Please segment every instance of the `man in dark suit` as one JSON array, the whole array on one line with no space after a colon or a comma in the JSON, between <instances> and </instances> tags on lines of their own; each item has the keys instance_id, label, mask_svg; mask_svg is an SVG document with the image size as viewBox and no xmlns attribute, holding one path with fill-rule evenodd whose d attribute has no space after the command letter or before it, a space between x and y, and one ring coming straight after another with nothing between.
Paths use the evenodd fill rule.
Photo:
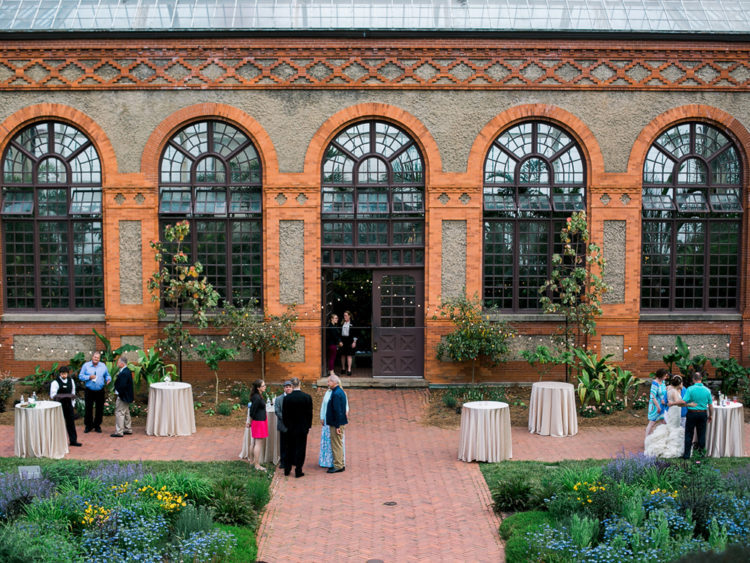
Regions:
<instances>
[{"instance_id":1,"label":"man in dark suit","mask_svg":"<svg viewBox=\"0 0 750 563\"><path fill-rule=\"evenodd\" d=\"M310 395L300 390L300 380L296 377L291 380L293 391L284 397L282 411L284 424L287 429L284 474L289 475L291 471L291 466L295 465L295 477L299 478L304 475L302 469L305 459L307 436L312 425L313 409L313 402Z\"/></svg>"},{"instance_id":2,"label":"man in dark suit","mask_svg":"<svg viewBox=\"0 0 750 563\"><path fill-rule=\"evenodd\" d=\"M292 392L293 389L291 380L286 380L283 385L283 394L275 398L274 404L274 408L277 418L277 431L279 432L280 440L280 452L279 467L284 468L286 467L286 446L287 428L284 424L283 417L283 402L285 397Z\"/></svg>"},{"instance_id":3,"label":"man in dark suit","mask_svg":"<svg viewBox=\"0 0 750 563\"><path fill-rule=\"evenodd\" d=\"M127 359L123 354L118 359L117 366L119 371L116 376L114 387L117 397L115 411L115 432L110 436L118 438L123 436L123 434L132 434L131 418L130 411L130 405L134 400L134 389L132 372L127 366Z\"/></svg>"}]
</instances>

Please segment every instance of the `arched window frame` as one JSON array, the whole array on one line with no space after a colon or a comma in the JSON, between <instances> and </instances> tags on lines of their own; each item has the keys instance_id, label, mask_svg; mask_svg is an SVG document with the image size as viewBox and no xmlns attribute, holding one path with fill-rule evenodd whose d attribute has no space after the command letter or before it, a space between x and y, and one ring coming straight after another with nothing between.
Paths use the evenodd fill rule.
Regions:
<instances>
[{"instance_id":1,"label":"arched window frame","mask_svg":"<svg viewBox=\"0 0 750 563\"><path fill-rule=\"evenodd\" d=\"M711 124L696 121L673 124L658 136L647 152L643 170L642 205L641 302L641 312L736 312L739 307L743 214L743 186L742 169L738 145L725 131Z\"/></svg>"},{"instance_id":2,"label":"arched window frame","mask_svg":"<svg viewBox=\"0 0 750 563\"><path fill-rule=\"evenodd\" d=\"M6 148L2 160L3 178L0 214L2 218L3 244L4 304L7 312L55 311L64 312L104 311L104 286L102 208L102 175L100 158L91 140L75 126L51 119L28 125L13 137Z\"/></svg>"},{"instance_id":3,"label":"arched window frame","mask_svg":"<svg viewBox=\"0 0 750 563\"><path fill-rule=\"evenodd\" d=\"M586 208L586 168L582 150L572 135L557 125L539 120L530 120L509 127L496 138L486 156L484 170L483 218L483 294L485 306L511 313L536 312L540 310L539 287L550 277L553 252L561 253L559 235L565 221L572 213ZM542 164L546 169L546 173L542 173ZM540 163L532 167L530 163Z\"/></svg>"},{"instance_id":4,"label":"arched window frame","mask_svg":"<svg viewBox=\"0 0 750 563\"><path fill-rule=\"evenodd\" d=\"M424 160L417 144L407 133L389 122L371 120L351 125L339 133L326 149L321 168L322 267L411 267L424 265L425 226L424 222L425 206Z\"/></svg>"},{"instance_id":5,"label":"arched window frame","mask_svg":"<svg viewBox=\"0 0 750 563\"><path fill-rule=\"evenodd\" d=\"M190 226L190 238L184 246L192 262L199 261L203 266L205 275L225 301L230 299L235 304L253 302L262 307L262 262L262 168L259 153L249 136L234 125L219 120L202 120L185 125L167 141L160 159L160 183L159 210L160 232L164 233L164 226L188 219Z\"/></svg>"}]
</instances>

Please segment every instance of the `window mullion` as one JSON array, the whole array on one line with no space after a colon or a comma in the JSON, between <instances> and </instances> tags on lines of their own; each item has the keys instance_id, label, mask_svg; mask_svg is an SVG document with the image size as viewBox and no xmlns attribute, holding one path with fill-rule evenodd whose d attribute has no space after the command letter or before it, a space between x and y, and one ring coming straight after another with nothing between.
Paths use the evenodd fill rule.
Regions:
<instances>
[{"instance_id":1,"label":"window mullion","mask_svg":"<svg viewBox=\"0 0 750 563\"><path fill-rule=\"evenodd\" d=\"M73 234L73 222L70 216L67 216L66 222L67 224L68 246L68 288L69 292L68 307L69 310L73 311L77 308L76 304L75 285L76 287L74 260L75 248ZM68 201L70 197L70 188L67 187Z\"/></svg>"}]
</instances>

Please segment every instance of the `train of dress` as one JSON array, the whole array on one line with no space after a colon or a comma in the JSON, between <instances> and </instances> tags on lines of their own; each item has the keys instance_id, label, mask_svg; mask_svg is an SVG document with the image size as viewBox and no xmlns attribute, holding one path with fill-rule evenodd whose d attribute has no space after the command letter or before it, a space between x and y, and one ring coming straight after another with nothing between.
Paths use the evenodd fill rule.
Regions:
<instances>
[{"instance_id":1,"label":"train of dress","mask_svg":"<svg viewBox=\"0 0 750 563\"><path fill-rule=\"evenodd\" d=\"M644 453L649 456L665 458L672 458L681 457L684 451L684 429L680 425L680 415L681 411L680 407L674 406L667 411L665 418L666 424L658 425L650 435L645 439L644 448Z\"/></svg>"}]
</instances>

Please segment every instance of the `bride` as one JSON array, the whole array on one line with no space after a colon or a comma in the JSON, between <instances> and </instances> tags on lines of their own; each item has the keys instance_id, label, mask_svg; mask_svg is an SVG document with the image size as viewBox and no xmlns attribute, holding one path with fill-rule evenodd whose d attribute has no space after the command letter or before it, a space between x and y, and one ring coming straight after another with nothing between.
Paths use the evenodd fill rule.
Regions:
<instances>
[{"instance_id":1,"label":"bride","mask_svg":"<svg viewBox=\"0 0 750 563\"><path fill-rule=\"evenodd\" d=\"M665 417L665 424L659 426L645 439L644 448L644 453L649 456L667 458L674 458L682 456L684 449L684 428L680 426L681 414L681 408L687 404L681 399L682 378L677 375L671 378L667 395L669 408Z\"/></svg>"}]
</instances>

